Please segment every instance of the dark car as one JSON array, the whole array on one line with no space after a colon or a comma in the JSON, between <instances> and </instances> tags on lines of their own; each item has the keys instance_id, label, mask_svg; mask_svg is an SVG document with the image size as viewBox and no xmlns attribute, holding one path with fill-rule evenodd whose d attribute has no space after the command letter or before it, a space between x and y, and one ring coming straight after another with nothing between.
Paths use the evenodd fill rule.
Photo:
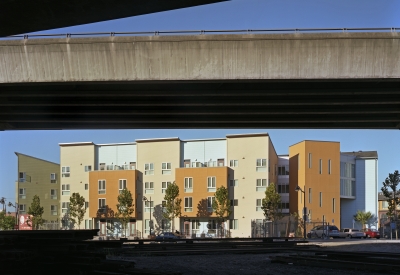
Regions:
<instances>
[{"instance_id":1,"label":"dark car","mask_svg":"<svg viewBox=\"0 0 400 275\"><path fill-rule=\"evenodd\" d=\"M325 227L321 225L314 227L309 233L308 231L307 237L310 238L315 237L319 238L323 237L322 238L328 237L337 238L339 237L339 230L336 226L332 225L328 226L327 224Z\"/></svg>"},{"instance_id":2,"label":"dark car","mask_svg":"<svg viewBox=\"0 0 400 275\"><path fill-rule=\"evenodd\" d=\"M170 241L179 240L180 238L180 236L175 234L171 232L163 232L165 233L160 233L160 234L156 236L155 240L158 241Z\"/></svg>"},{"instance_id":3,"label":"dark car","mask_svg":"<svg viewBox=\"0 0 400 275\"><path fill-rule=\"evenodd\" d=\"M378 230L374 229L367 228L362 230L364 232L365 238L374 238L378 239L380 238L380 234Z\"/></svg>"}]
</instances>

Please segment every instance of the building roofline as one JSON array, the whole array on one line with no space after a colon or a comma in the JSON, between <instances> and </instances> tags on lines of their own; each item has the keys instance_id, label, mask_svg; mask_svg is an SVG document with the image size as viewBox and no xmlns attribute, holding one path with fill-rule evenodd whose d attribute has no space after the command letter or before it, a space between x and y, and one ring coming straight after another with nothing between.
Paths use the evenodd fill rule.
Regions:
<instances>
[{"instance_id":1,"label":"building roofline","mask_svg":"<svg viewBox=\"0 0 400 275\"><path fill-rule=\"evenodd\" d=\"M180 141L179 137L171 137L167 138L162 138L146 139L138 139L137 138L136 143L155 142L172 141Z\"/></svg>"},{"instance_id":2,"label":"building roofline","mask_svg":"<svg viewBox=\"0 0 400 275\"><path fill-rule=\"evenodd\" d=\"M328 142L333 143L337 143L341 144L340 143L339 141L329 141L313 140L305 140L298 142L289 146L290 147L294 146L295 145L299 144L303 142Z\"/></svg>"},{"instance_id":3,"label":"building roofline","mask_svg":"<svg viewBox=\"0 0 400 275\"><path fill-rule=\"evenodd\" d=\"M226 140L226 138L207 138L209 139L205 138L207 139L195 139L181 140L183 142L189 142L204 141L209 141L222 140Z\"/></svg>"},{"instance_id":4,"label":"building roofline","mask_svg":"<svg viewBox=\"0 0 400 275\"><path fill-rule=\"evenodd\" d=\"M91 145L97 145L92 142L73 142L71 143L59 143L59 146L76 146Z\"/></svg>"},{"instance_id":5,"label":"building roofline","mask_svg":"<svg viewBox=\"0 0 400 275\"><path fill-rule=\"evenodd\" d=\"M136 145L136 142L126 142L124 143L114 143L100 144L96 144L96 146L107 146L122 145Z\"/></svg>"},{"instance_id":6,"label":"building roofline","mask_svg":"<svg viewBox=\"0 0 400 275\"><path fill-rule=\"evenodd\" d=\"M232 134L226 135L226 138L235 138L250 137L265 136L269 136L269 134L267 133L251 133L247 134Z\"/></svg>"},{"instance_id":7,"label":"building roofline","mask_svg":"<svg viewBox=\"0 0 400 275\"><path fill-rule=\"evenodd\" d=\"M356 158L363 159L376 159L378 158L378 154L377 151L355 151L351 152L341 152L341 154L353 156Z\"/></svg>"},{"instance_id":8,"label":"building roofline","mask_svg":"<svg viewBox=\"0 0 400 275\"><path fill-rule=\"evenodd\" d=\"M19 156L20 155L28 157L42 161L47 162L52 164L61 165L58 163L53 162L46 160L42 159L28 155L17 152L13 152L17 155L18 158Z\"/></svg>"}]
</instances>

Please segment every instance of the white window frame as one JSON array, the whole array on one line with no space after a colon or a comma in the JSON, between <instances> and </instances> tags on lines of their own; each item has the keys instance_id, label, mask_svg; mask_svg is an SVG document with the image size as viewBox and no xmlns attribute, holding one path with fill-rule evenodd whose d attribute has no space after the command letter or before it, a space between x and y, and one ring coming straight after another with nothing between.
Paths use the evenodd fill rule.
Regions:
<instances>
[{"instance_id":1,"label":"white window frame","mask_svg":"<svg viewBox=\"0 0 400 275\"><path fill-rule=\"evenodd\" d=\"M184 212L192 212L193 210L193 198L191 197L184 197Z\"/></svg>"},{"instance_id":2,"label":"white window frame","mask_svg":"<svg viewBox=\"0 0 400 275\"><path fill-rule=\"evenodd\" d=\"M193 191L193 178L191 177L185 177L184 180L184 192L187 193L192 193Z\"/></svg>"},{"instance_id":3,"label":"white window frame","mask_svg":"<svg viewBox=\"0 0 400 275\"><path fill-rule=\"evenodd\" d=\"M53 183L57 183L57 174L55 173L50 173L50 182Z\"/></svg>"},{"instance_id":4,"label":"white window frame","mask_svg":"<svg viewBox=\"0 0 400 275\"><path fill-rule=\"evenodd\" d=\"M89 172L92 171L92 166L91 165L87 165L84 167L85 171L85 172Z\"/></svg>"},{"instance_id":5,"label":"white window frame","mask_svg":"<svg viewBox=\"0 0 400 275\"><path fill-rule=\"evenodd\" d=\"M145 211L143 212L149 213L150 211L153 212L155 211L152 211L152 208L154 208L154 201L150 201L146 200L144 203L144 207L145 205L144 209Z\"/></svg>"},{"instance_id":6,"label":"white window frame","mask_svg":"<svg viewBox=\"0 0 400 275\"><path fill-rule=\"evenodd\" d=\"M207 192L216 192L216 178L215 176L211 176L207 178Z\"/></svg>"},{"instance_id":7,"label":"white window frame","mask_svg":"<svg viewBox=\"0 0 400 275\"><path fill-rule=\"evenodd\" d=\"M104 198L99 198L98 201L98 212L102 213L105 212L106 206L106 199Z\"/></svg>"},{"instance_id":8,"label":"white window frame","mask_svg":"<svg viewBox=\"0 0 400 275\"><path fill-rule=\"evenodd\" d=\"M102 180L98 180L98 194L106 194L106 180L104 179L100 179Z\"/></svg>"},{"instance_id":9,"label":"white window frame","mask_svg":"<svg viewBox=\"0 0 400 275\"><path fill-rule=\"evenodd\" d=\"M69 207L69 202L62 202L62 213L68 213Z\"/></svg>"},{"instance_id":10,"label":"white window frame","mask_svg":"<svg viewBox=\"0 0 400 275\"><path fill-rule=\"evenodd\" d=\"M260 159L256 159L256 172L266 172L267 170L267 159L259 158Z\"/></svg>"},{"instance_id":11,"label":"white window frame","mask_svg":"<svg viewBox=\"0 0 400 275\"><path fill-rule=\"evenodd\" d=\"M238 160L230 160L230 167L238 167Z\"/></svg>"},{"instance_id":12,"label":"white window frame","mask_svg":"<svg viewBox=\"0 0 400 275\"><path fill-rule=\"evenodd\" d=\"M25 182L26 180L26 172L19 172L19 182Z\"/></svg>"},{"instance_id":13,"label":"white window frame","mask_svg":"<svg viewBox=\"0 0 400 275\"><path fill-rule=\"evenodd\" d=\"M26 199L26 188L19 188L19 199Z\"/></svg>"},{"instance_id":14,"label":"white window frame","mask_svg":"<svg viewBox=\"0 0 400 275\"><path fill-rule=\"evenodd\" d=\"M207 206L208 212L213 212L213 208L212 207L213 203L215 200L215 196L211 196L207 197Z\"/></svg>"},{"instance_id":15,"label":"white window frame","mask_svg":"<svg viewBox=\"0 0 400 275\"><path fill-rule=\"evenodd\" d=\"M62 187L62 195L68 195L69 197L70 193L70 184L63 184Z\"/></svg>"},{"instance_id":16,"label":"white window frame","mask_svg":"<svg viewBox=\"0 0 400 275\"><path fill-rule=\"evenodd\" d=\"M232 179L234 180L230 180L230 186L233 187L237 187L238 185L238 179Z\"/></svg>"},{"instance_id":17,"label":"white window frame","mask_svg":"<svg viewBox=\"0 0 400 275\"><path fill-rule=\"evenodd\" d=\"M200 230L200 224L201 226L200 222L201 221L197 219L197 220L192 219L191 222L192 222L191 226L192 224L192 229L193 231L197 231Z\"/></svg>"},{"instance_id":18,"label":"white window frame","mask_svg":"<svg viewBox=\"0 0 400 275\"><path fill-rule=\"evenodd\" d=\"M58 198L58 190L56 189L51 189L50 192L50 198L53 200L57 200Z\"/></svg>"},{"instance_id":19,"label":"white window frame","mask_svg":"<svg viewBox=\"0 0 400 275\"><path fill-rule=\"evenodd\" d=\"M262 199L256 199L256 211L258 212L262 211Z\"/></svg>"},{"instance_id":20,"label":"white window frame","mask_svg":"<svg viewBox=\"0 0 400 275\"><path fill-rule=\"evenodd\" d=\"M256 179L256 191L259 192L265 192L268 185L267 179Z\"/></svg>"},{"instance_id":21,"label":"white window frame","mask_svg":"<svg viewBox=\"0 0 400 275\"><path fill-rule=\"evenodd\" d=\"M144 165L145 175L154 175L154 163L145 163Z\"/></svg>"},{"instance_id":22,"label":"white window frame","mask_svg":"<svg viewBox=\"0 0 400 275\"><path fill-rule=\"evenodd\" d=\"M154 194L154 182L145 182L145 194Z\"/></svg>"},{"instance_id":23,"label":"white window frame","mask_svg":"<svg viewBox=\"0 0 400 275\"><path fill-rule=\"evenodd\" d=\"M231 230L235 230L239 229L238 223L238 219L233 219L229 220L229 229Z\"/></svg>"},{"instance_id":24,"label":"white window frame","mask_svg":"<svg viewBox=\"0 0 400 275\"><path fill-rule=\"evenodd\" d=\"M62 173L62 177L69 177L70 175L70 166L62 166L61 169Z\"/></svg>"},{"instance_id":25,"label":"white window frame","mask_svg":"<svg viewBox=\"0 0 400 275\"><path fill-rule=\"evenodd\" d=\"M119 194L121 194L124 189L127 189L127 179L119 179Z\"/></svg>"},{"instance_id":26,"label":"white window frame","mask_svg":"<svg viewBox=\"0 0 400 275\"><path fill-rule=\"evenodd\" d=\"M25 214L26 212L26 204L20 204L18 205L19 209L18 211L19 213L20 214Z\"/></svg>"},{"instance_id":27,"label":"white window frame","mask_svg":"<svg viewBox=\"0 0 400 275\"><path fill-rule=\"evenodd\" d=\"M58 211L57 207L58 209L57 205L51 205L50 209L52 217L53 216L57 216L58 215Z\"/></svg>"},{"instance_id":28,"label":"white window frame","mask_svg":"<svg viewBox=\"0 0 400 275\"><path fill-rule=\"evenodd\" d=\"M162 174L165 175L170 175L172 170L171 169L171 163L163 162L162 165Z\"/></svg>"},{"instance_id":29,"label":"white window frame","mask_svg":"<svg viewBox=\"0 0 400 275\"><path fill-rule=\"evenodd\" d=\"M162 186L161 190L162 188L162 193L166 193L166 191L168 187L172 182L168 182L170 181L166 182L162 182Z\"/></svg>"}]
</instances>

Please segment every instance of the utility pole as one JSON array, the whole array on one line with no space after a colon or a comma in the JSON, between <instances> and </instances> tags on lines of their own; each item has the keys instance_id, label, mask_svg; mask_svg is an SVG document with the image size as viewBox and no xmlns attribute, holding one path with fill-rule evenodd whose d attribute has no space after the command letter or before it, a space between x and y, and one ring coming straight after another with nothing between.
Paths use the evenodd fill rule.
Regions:
<instances>
[{"instance_id":1,"label":"utility pole","mask_svg":"<svg viewBox=\"0 0 400 275\"><path fill-rule=\"evenodd\" d=\"M295 189L296 192L301 191L304 195L304 202L303 206L304 204L303 213L303 223L304 229L303 236L305 240L306 238L306 198L305 191L300 188L302 187L297 186ZM304 188L305 190L305 185Z\"/></svg>"}]
</instances>

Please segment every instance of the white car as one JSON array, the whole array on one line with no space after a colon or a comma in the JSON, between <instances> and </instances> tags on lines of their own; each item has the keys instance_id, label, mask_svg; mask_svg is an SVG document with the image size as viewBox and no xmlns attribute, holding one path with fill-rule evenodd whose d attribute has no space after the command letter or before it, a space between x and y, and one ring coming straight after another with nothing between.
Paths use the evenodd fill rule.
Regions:
<instances>
[{"instance_id":1,"label":"white car","mask_svg":"<svg viewBox=\"0 0 400 275\"><path fill-rule=\"evenodd\" d=\"M362 230L351 228L344 228L340 230L339 235L342 238L364 238L365 236L364 232L360 231Z\"/></svg>"}]
</instances>

